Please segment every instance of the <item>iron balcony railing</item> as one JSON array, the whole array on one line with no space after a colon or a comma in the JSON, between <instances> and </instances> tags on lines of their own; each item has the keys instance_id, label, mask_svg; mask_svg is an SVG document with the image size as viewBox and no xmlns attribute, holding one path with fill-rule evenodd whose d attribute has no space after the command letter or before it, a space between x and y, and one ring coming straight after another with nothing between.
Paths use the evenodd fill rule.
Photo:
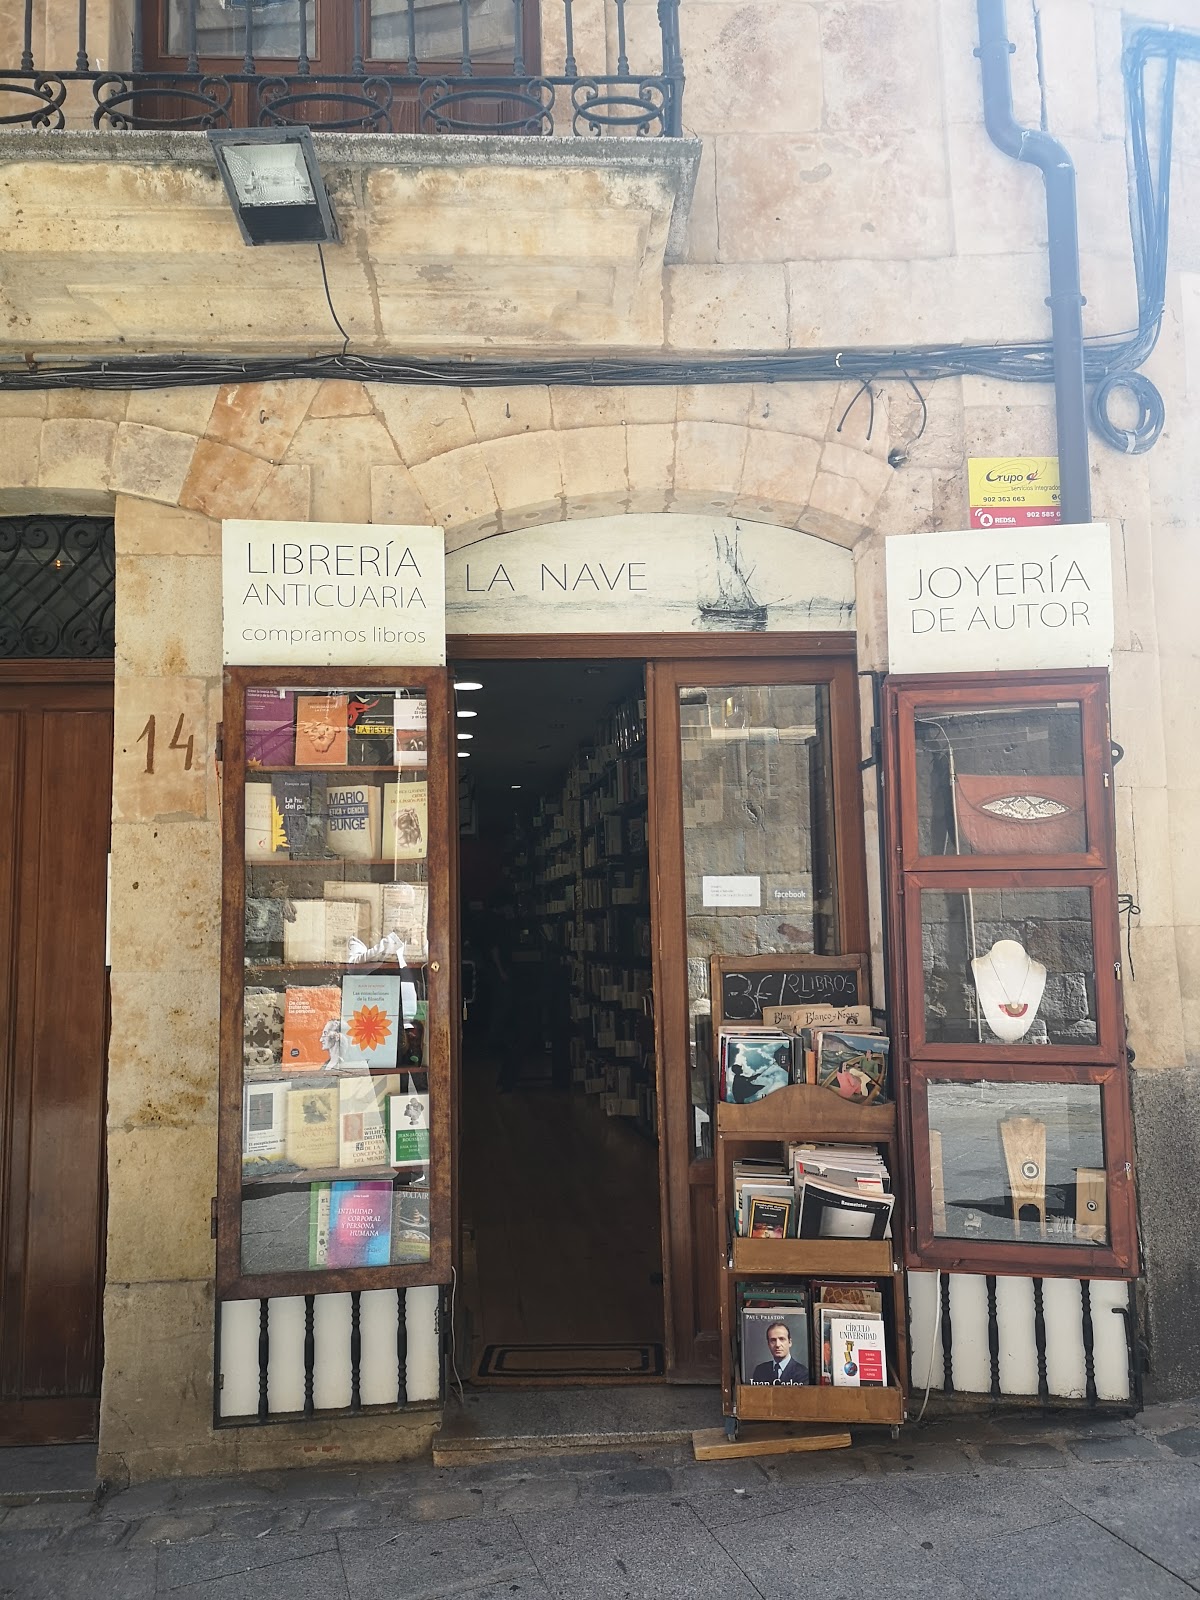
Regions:
<instances>
[{"instance_id":1,"label":"iron balcony railing","mask_svg":"<svg viewBox=\"0 0 1200 1600\"><path fill-rule=\"evenodd\" d=\"M319 0L134 0L131 32L114 38L111 0L94 0L91 33L88 0L24 0L23 19L15 7L0 18L0 57L20 64L0 67L0 123L47 131L65 128L169 130L305 124L324 130L433 134L592 135L681 135L683 77L676 0L548 0L490 0L349 0ZM74 67L50 64L43 41L75 36ZM587 54L605 58L577 61L577 41L587 36Z\"/></svg>"}]
</instances>

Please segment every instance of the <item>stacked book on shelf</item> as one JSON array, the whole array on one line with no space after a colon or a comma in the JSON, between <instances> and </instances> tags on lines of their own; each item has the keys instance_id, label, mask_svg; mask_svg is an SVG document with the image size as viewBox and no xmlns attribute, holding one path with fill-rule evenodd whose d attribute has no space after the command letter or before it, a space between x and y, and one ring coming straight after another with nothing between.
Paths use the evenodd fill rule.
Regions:
<instances>
[{"instance_id":1,"label":"stacked book on shelf","mask_svg":"<svg viewBox=\"0 0 1200 1600\"><path fill-rule=\"evenodd\" d=\"M733 1163L733 1203L732 1230L735 1237L760 1239L889 1238L894 1197L887 1167L878 1150L870 1145L788 1145L781 1159L735 1159Z\"/></svg>"},{"instance_id":2,"label":"stacked book on shelf","mask_svg":"<svg viewBox=\"0 0 1200 1600\"><path fill-rule=\"evenodd\" d=\"M888 1099L889 1038L871 1025L869 1007L827 1008L828 1016L814 1015L822 1008L807 1008L805 1015L812 1019L796 1031L787 1026L786 1008L778 1008L760 1024L722 1024L716 1042L720 1099L731 1104L748 1104L792 1083L817 1084L860 1104L880 1103ZM847 1026L847 1013L853 1013L854 1026Z\"/></svg>"},{"instance_id":3,"label":"stacked book on shelf","mask_svg":"<svg viewBox=\"0 0 1200 1600\"><path fill-rule=\"evenodd\" d=\"M883 1313L883 1292L878 1282L862 1282L784 1279L742 1283L738 1289L739 1375L742 1385L822 1385L834 1387L885 1387L888 1382L888 1338Z\"/></svg>"}]
</instances>

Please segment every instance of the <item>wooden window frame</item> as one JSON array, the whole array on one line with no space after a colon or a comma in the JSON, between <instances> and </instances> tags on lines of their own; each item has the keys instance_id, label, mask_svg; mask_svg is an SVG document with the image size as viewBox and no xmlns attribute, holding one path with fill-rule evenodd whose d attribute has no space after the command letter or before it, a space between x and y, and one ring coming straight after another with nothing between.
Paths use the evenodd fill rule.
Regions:
<instances>
[{"instance_id":1,"label":"wooden window frame","mask_svg":"<svg viewBox=\"0 0 1200 1600\"><path fill-rule=\"evenodd\" d=\"M452 1171L456 1131L451 1092L451 1037L454 976L451 955L451 784L455 745L447 668L398 667L388 670L337 667L228 667L224 679L222 809L222 930L217 1222L217 1292L221 1299L258 1298L449 1283L453 1258ZM253 685L315 691L336 687L388 689L399 686L423 690L428 704L429 805L427 982L431 1160L429 1184L430 1260L384 1266L246 1274L241 1267L244 938L245 869L244 830L246 764L244 732L245 690Z\"/></svg>"},{"instance_id":2,"label":"wooden window frame","mask_svg":"<svg viewBox=\"0 0 1200 1600\"><path fill-rule=\"evenodd\" d=\"M1139 1271L1132 1133L1119 952L1112 749L1109 733L1107 673L1099 670L886 678L882 692L889 986L893 1015L893 1065L903 1140L910 1153L906 1263L910 1268L1060 1277L1133 1278ZM965 1239L934 1234L927 1092L930 1082L1093 1084L1100 1090L1107 1195L1105 1244ZM924 978L921 931L921 892L1082 889L1091 894L1097 1038L1093 1045L930 1044L924 1037ZM1074 855L922 856L918 852L915 717L918 710L1037 706L1068 700L1080 703L1087 850Z\"/></svg>"}]
</instances>

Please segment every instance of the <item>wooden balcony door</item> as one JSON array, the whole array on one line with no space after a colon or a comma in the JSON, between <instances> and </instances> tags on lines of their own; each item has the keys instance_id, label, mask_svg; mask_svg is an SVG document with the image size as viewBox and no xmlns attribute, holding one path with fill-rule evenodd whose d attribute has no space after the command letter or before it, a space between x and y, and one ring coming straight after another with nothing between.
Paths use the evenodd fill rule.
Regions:
<instances>
[{"instance_id":1,"label":"wooden balcony door","mask_svg":"<svg viewBox=\"0 0 1200 1600\"><path fill-rule=\"evenodd\" d=\"M105 1213L104 1143L108 1008L105 936L113 732L111 664L29 661L0 664L0 816L6 822L0 844L0 959L0 1444L57 1442L95 1438L99 1401Z\"/></svg>"},{"instance_id":2,"label":"wooden balcony door","mask_svg":"<svg viewBox=\"0 0 1200 1600\"><path fill-rule=\"evenodd\" d=\"M709 958L714 954L865 953L868 948L855 670L852 656L772 655L770 637L755 641L725 639L685 660L653 660L647 667L652 909L659 1088L661 1200L667 1305L667 1374L677 1381L713 1381L719 1373L717 1244ZM712 879L756 885L758 905L724 905Z\"/></svg>"}]
</instances>

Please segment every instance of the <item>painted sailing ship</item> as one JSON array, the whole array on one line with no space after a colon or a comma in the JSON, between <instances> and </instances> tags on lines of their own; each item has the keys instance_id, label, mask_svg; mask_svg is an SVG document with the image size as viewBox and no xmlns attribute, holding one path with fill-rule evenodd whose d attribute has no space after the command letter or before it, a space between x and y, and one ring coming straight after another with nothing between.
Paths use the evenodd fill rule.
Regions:
<instances>
[{"instance_id":1,"label":"painted sailing ship","mask_svg":"<svg viewBox=\"0 0 1200 1600\"><path fill-rule=\"evenodd\" d=\"M769 608L757 600L749 585L756 568L744 571L741 564L737 525L733 538L721 533L714 534L716 593L699 599L700 616L704 625L735 630L760 631L765 630Z\"/></svg>"}]
</instances>

